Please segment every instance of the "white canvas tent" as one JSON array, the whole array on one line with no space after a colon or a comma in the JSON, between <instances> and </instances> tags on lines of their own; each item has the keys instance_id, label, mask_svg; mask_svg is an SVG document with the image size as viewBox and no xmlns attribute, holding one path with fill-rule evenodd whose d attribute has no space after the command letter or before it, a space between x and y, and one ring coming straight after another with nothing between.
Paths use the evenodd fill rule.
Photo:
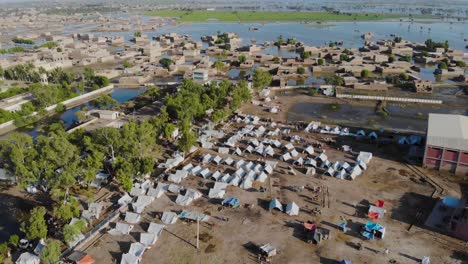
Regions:
<instances>
[{"instance_id":1,"label":"white canvas tent","mask_svg":"<svg viewBox=\"0 0 468 264\"><path fill-rule=\"evenodd\" d=\"M148 248L155 244L158 239L158 236L154 233L140 233L140 238L139 242L144 245Z\"/></svg>"},{"instance_id":2,"label":"white canvas tent","mask_svg":"<svg viewBox=\"0 0 468 264\"><path fill-rule=\"evenodd\" d=\"M110 230L109 231L108 233L112 235L124 235L129 234L131 230L132 230L134 226L126 223L118 222L117 221L115 228Z\"/></svg>"},{"instance_id":3,"label":"white canvas tent","mask_svg":"<svg viewBox=\"0 0 468 264\"><path fill-rule=\"evenodd\" d=\"M286 214L290 215L291 216L295 216L299 214L299 206L294 202L290 202L292 203L287 204L286 209Z\"/></svg>"},{"instance_id":4,"label":"white canvas tent","mask_svg":"<svg viewBox=\"0 0 468 264\"><path fill-rule=\"evenodd\" d=\"M346 179L347 177L347 173L345 169L341 169L340 171L336 171L335 176L336 178L341 179Z\"/></svg>"},{"instance_id":5,"label":"white canvas tent","mask_svg":"<svg viewBox=\"0 0 468 264\"><path fill-rule=\"evenodd\" d=\"M324 175L327 175L333 177L335 173L335 172L331 166L329 169L328 167L328 170L324 172Z\"/></svg>"},{"instance_id":6,"label":"white canvas tent","mask_svg":"<svg viewBox=\"0 0 468 264\"><path fill-rule=\"evenodd\" d=\"M369 163L373 156L372 153L368 152L361 151L358 156L357 159L358 160L360 160L367 164L369 164Z\"/></svg>"},{"instance_id":7,"label":"white canvas tent","mask_svg":"<svg viewBox=\"0 0 468 264\"><path fill-rule=\"evenodd\" d=\"M311 176L315 175L316 171L317 170L313 167L309 167L311 168L307 168L306 175L311 175Z\"/></svg>"},{"instance_id":8,"label":"white canvas tent","mask_svg":"<svg viewBox=\"0 0 468 264\"><path fill-rule=\"evenodd\" d=\"M250 189L252 187L253 183L253 181L251 177L245 177L241 184L240 183L240 188L245 189Z\"/></svg>"},{"instance_id":9,"label":"white canvas tent","mask_svg":"<svg viewBox=\"0 0 468 264\"><path fill-rule=\"evenodd\" d=\"M188 176L188 172L183 170L177 170L176 173L172 174L168 176L168 181L175 183L179 183Z\"/></svg>"},{"instance_id":10,"label":"white canvas tent","mask_svg":"<svg viewBox=\"0 0 468 264\"><path fill-rule=\"evenodd\" d=\"M317 157L317 161L318 160L323 163L324 162L328 160L328 157L323 153L322 153Z\"/></svg>"},{"instance_id":11,"label":"white canvas tent","mask_svg":"<svg viewBox=\"0 0 468 264\"><path fill-rule=\"evenodd\" d=\"M295 158L300 154L295 150L297 149L294 149L290 151L290 153L291 157Z\"/></svg>"},{"instance_id":12,"label":"white canvas tent","mask_svg":"<svg viewBox=\"0 0 468 264\"><path fill-rule=\"evenodd\" d=\"M351 172L350 175L349 175L352 180L353 180L357 177L362 174L362 171L360 167L359 166L355 166Z\"/></svg>"},{"instance_id":13,"label":"white canvas tent","mask_svg":"<svg viewBox=\"0 0 468 264\"><path fill-rule=\"evenodd\" d=\"M306 153L310 155L314 154L314 148L312 146L308 146L308 147L304 149L304 153Z\"/></svg>"},{"instance_id":14,"label":"white canvas tent","mask_svg":"<svg viewBox=\"0 0 468 264\"><path fill-rule=\"evenodd\" d=\"M223 163L230 166L231 165L235 162L234 161L231 157L226 157L223 161Z\"/></svg>"},{"instance_id":15,"label":"white canvas tent","mask_svg":"<svg viewBox=\"0 0 468 264\"><path fill-rule=\"evenodd\" d=\"M281 160L285 161L285 162L291 159L291 157L290 153L286 153L281 156Z\"/></svg>"},{"instance_id":16,"label":"white canvas tent","mask_svg":"<svg viewBox=\"0 0 468 264\"><path fill-rule=\"evenodd\" d=\"M222 175L220 171L216 171L211 175L210 179L211 178L215 181L219 181L221 179Z\"/></svg>"},{"instance_id":17,"label":"white canvas tent","mask_svg":"<svg viewBox=\"0 0 468 264\"><path fill-rule=\"evenodd\" d=\"M312 159L308 159L303 163L307 166L310 166L315 168L317 167L317 163L316 160Z\"/></svg>"},{"instance_id":18,"label":"white canvas tent","mask_svg":"<svg viewBox=\"0 0 468 264\"><path fill-rule=\"evenodd\" d=\"M302 166L304 163L304 161L302 157L300 157L292 163L295 165L300 166Z\"/></svg>"},{"instance_id":19,"label":"white canvas tent","mask_svg":"<svg viewBox=\"0 0 468 264\"><path fill-rule=\"evenodd\" d=\"M120 264L138 264L140 260L139 259L139 258L131 254L127 253L125 254L123 254L121 260Z\"/></svg>"},{"instance_id":20,"label":"white canvas tent","mask_svg":"<svg viewBox=\"0 0 468 264\"><path fill-rule=\"evenodd\" d=\"M159 237L162 233L165 227L165 225L163 225L151 222L147 230L148 233L153 233L157 235Z\"/></svg>"},{"instance_id":21,"label":"white canvas tent","mask_svg":"<svg viewBox=\"0 0 468 264\"><path fill-rule=\"evenodd\" d=\"M213 188L209 190L209 195L208 195L210 199L219 199L223 198L226 192L227 184L228 183L216 182L215 183Z\"/></svg>"},{"instance_id":22,"label":"white canvas tent","mask_svg":"<svg viewBox=\"0 0 468 264\"><path fill-rule=\"evenodd\" d=\"M130 212L126 212L125 218L125 222L129 223L130 224L137 224L141 219L141 215L137 213Z\"/></svg>"},{"instance_id":23,"label":"white canvas tent","mask_svg":"<svg viewBox=\"0 0 468 264\"><path fill-rule=\"evenodd\" d=\"M356 166L360 167L362 170L367 170L367 166L366 163L361 160L357 160L356 162Z\"/></svg>"},{"instance_id":24,"label":"white canvas tent","mask_svg":"<svg viewBox=\"0 0 468 264\"><path fill-rule=\"evenodd\" d=\"M229 184L234 186L238 186L241 181L241 178L240 177L236 175L236 176L233 177L229 182Z\"/></svg>"},{"instance_id":25,"label":"white canvas tent","mask_svg":"<svg viewBox=\"0 0 468 264\"><path fill-rule=\"evenodd\" d=\"M120 199L119 197L118 204L122 206L127 204L131 202L132 201L132 197L129 196L128 193L125 193Z\"/></svg>"},{"instance_id":26,"label":"white canvas tent","mask_svg":"<svg viewBox=\"0 0 468 264\"><path fill-rule=\"evenodd\" d=\"M198 176L199 174L203 169L200 165L197 165L197 166L191 169L190 173L195 176Z\"/></svg>"},{"instance_id":27,"label":"white canvas tent","mask_svg":"<svg viewBox=\"0 0 468 264\"><path fill-rule=\"evenodd\" d=\"M163 214L161 218L161 221L165 224L174 224L176 223L178 218L176 213L172 212L163 212Z\"/></svg>"},{"instance_id":28,"label":"white canvas tent","mask_svg":"<svg viewBox=\"0 0 468 264\"><path fill-rule=\"evenodd\" d=\"M267 178L268 177L266 173L264 172L262 172L258 174L255 180L262 183L265 182L265 181Z\"/></svg>"},{"instance_id":29,"label":"white canvas tent","mask_svg":"<svg viewBox=\"0 0 468 264\"><path fill-rule=\"evenodd\" d=\"M269 208L270 211L274 209L278 209L279 211L283 211L283 207L281 203L280 203L278 199L273 199L270 201Z\"/></svg>"},{"instance_id":30,"label":"white canvas tent","mask_svg":"<svg viewBox=\"0 0 468 264\"><path fill-rule=\"evenodd\" d=\"M135 256L140 259L143 255L146 249L146 246L140 243L136 242L130 245L130 250L129 248L128 254L134 255Z\"/></svg>"},{"instance_id":31,"label":"white canvas tent","mask_svg":"<svg viewBox=\"0 0 468 264\"><path fill-rule=\"evenodd\" d=\"M37 256L33 254L28 252L23 252L25 253L22 253L15 263L18 264L40 264L40 258Z\"/></svg>"},{"instance_id":32,"label":"white canvas tent","mask_svg":"<svg viewBox=\"0 0 468 264\"><path fill-rule=\"evenodd\" d=\"M217 156L213 158L212 162L218 165L220 164L223 159L221 158L223 157Z\"/></svg>"},{"instance_id":33,"label":"white canvas tent","mask_svg":"<svg viewBox=\"0 0 468 264\"><path fill-rule=\"evenodd\" d=\"M288 143L288 144L284 146L285 149L289 151L293 150L294 149L294 145L292 143Z\"/></svg>"},{"instance_id":34,"label":"white canvas tent","mask_svg":"<svg viewBox=\"0 0 468 264\"><path fill-rule=\"evenodd\" d=\"M219 147L218 149L218 153L223 154L229 154L229 148L225 147Z\"/></svg>"},{"instance_id":35,"label":"white canvas tent","mask_svg":"<svg viewBox=\"0 0 468 264\"><path fill-rule=\"evenodd\" d=\"M185 171L190 172L194 167L192 163L189 163L183 167L182 170Z\"/></svg>"}]
</instances>

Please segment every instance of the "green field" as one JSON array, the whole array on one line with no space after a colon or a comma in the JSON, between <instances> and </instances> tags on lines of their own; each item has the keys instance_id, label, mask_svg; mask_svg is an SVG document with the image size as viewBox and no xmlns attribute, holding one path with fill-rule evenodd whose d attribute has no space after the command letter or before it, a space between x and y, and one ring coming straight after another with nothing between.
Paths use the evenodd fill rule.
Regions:
<instances>
[{"instance_id":1,"label":"green field","mask_svg":"<svg viewBox=\"0 0 468 264\"><path fill-rule=\"evenodd\" d=\"M392 19L404 17L404 15L392 14L379 14L343 13L313 12L255 12L219 11L193 10L194 11L172 10L161 10L159 11L147 12L146 15L166 17L177 17L179 22L207 22L211 21L226 22L248 22L299 21L371 21L387 19Z\"/></svg>"}]
</instances>

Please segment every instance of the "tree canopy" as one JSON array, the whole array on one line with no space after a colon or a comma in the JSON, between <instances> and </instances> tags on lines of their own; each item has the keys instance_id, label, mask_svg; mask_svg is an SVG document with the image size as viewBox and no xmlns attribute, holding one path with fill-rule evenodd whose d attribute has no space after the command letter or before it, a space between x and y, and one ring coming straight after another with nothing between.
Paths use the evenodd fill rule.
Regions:
<instances>
[{"instance_id":1,"label":"tree canopy","mask_svg":"<svg viewBox=\"0 0 468 264\"><path fill-rule=\"evenodd\" d=\"M272 78L270 74L271 73L269 73L258 68L257 68L254 73L253 76L253 86L256 91L261 90L265 88L271 84Z\"/></svg>"}]
</instances>

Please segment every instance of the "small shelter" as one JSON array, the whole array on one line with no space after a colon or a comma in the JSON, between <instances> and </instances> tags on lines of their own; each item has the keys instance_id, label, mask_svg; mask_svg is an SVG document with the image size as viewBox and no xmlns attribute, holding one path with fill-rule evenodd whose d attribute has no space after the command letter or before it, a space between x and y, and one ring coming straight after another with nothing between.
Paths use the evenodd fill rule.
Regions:
<instances>
[{"instance_id":1,"label":"small shelter","mask_svg":"<svg viewBox=\"0 0 468 264\"><path fill-rule=\"evenodd\" d=\"M315 154L314 153L314 148L311 146L307 146L309 147L305 148L303 152L308 154L309 155Z\"/></svg>"},{"instance_id":2,"label":"small shelter","mask_svg":"<svg viewBox=\"0 0 468 264\"><path fill-rule=\"evenodd\" d=\"M128 254L130 254L137 257L137 258L141 259L146 249L146 246L140 243L136 242L135 242L130 245L130 250L129 248Z\"/></svg>"},{"instance_id":3,"label":"small shelter","mask_svg":"<svg viewBox=\"0 0 468 264\"><path fill-rule=\"evenodd\" d=\"M368 152L361 151L358 156L357 158L358 162L360 160L367 164L369 164L369 163L373 156L372 153Z\"/></svg>"},{"instance_id":4,"label":"small shelter","mask_svg":"<svg viewBox=\"0 0 468 264\"><path fill-rule=\"evenodd\" d=\"M67 261L74 264L94 264L95 262L95 260L89 255L81 251L75 251L67 257Z\"/></svg>"},{"instance_id":5,"label":"small shelter","mask_svg":"<svg viewBox=\"0 0 468 264\"><path fill-rule=\"evenodd\" d=\"M378 224L368 221L364 226L361 232L362 235L368 239L373 240L371 239L378 238L383 239L385 234L385 227L382 226Z\"/></svg>"},{"instance_id":6,"label":"small shelter","mask_svg":"<svg viewBox=\"0 0 468 264\"><path fill-rule=\"evenodd\" d=\"M299 206L294 202L290 202L292 203L287 204L286 209L286 214L291 215L289 216L294 216L299 214Z\"/></svg>"},{"instance_id":7,"label":"small shelter","mask_svg":"<svg viewBox=\"0 0 468 264\"><path fill-rule=\"evenodd\" d=\"M271 200L269 206L269 210L272 211L274 209L278 209L279 211L283 211L283 207L279 200L275 198Z\"/></svg>"},{"instance_id":8,"label":"small shelter","mask_svg":"<svg viewBox=\"0 0 468 264\"><path fill-rule=\"evenodd\" d=\"M120 264L138 264L140 262L139 258L131 254L127 253L125 253L124 255L123 253Z\"/></svg>"},{"instance_id":9,"label":"small shelter","mask_svg":"<svg viewBox=\"0 0 468 264\"><path fill-rule=\"evenodd\" d=\"M18 264L40 264L40 258L37 256L33 254L28 252L25 252L20 255L20 256L16 261L15 263Z\"/></svg>"},{"instance_id":10,"label":"small shelter","mask_svg":"<svg viewBox=\"0 0 468 264\"><path fill-rule=\"evenodd\" d=\"M125 217L125 222L126 222L130 224L135 224L139 223L141 219L141 215L137 213L130 212L126 212Z\"/></svg>"},{"instance_id":11,"label":"small shelter","mask_svg":"<svg viewBox=\"0 0 468 264\"><path fill-rule=\"evenodd\" d=\"M173 212L163 212L163 214L161 218L161 221L165 224L175 224L177 221L177 214Z\"/></svg>"},{"instance_id":12,"label":"small shelter","mask_svg":"<svg viewBox=\"0 0 468 264\"><path fill-rule=\"evenodd\" d=\"M222 205L227 206L234 208L238 207L239 205L239 199L238 199L234 197L228 197L222 201Z\"/></svg>"}]
</instances>

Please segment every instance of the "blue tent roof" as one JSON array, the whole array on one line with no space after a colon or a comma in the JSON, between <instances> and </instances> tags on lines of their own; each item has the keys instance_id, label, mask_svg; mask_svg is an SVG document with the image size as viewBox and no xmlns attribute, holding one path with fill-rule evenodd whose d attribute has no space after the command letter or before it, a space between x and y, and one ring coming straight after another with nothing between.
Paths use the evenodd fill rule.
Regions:
<instances>
[{"instance_id":1,"label":"blue tent roof","mask_svg":"<svg viewBox=\"0 0 468 264\"><path fill-rule=\"evenodd\" d=\"M239 204L239 199L238 199L234 197L227 197L226 199L222 201L222 205L226 205L227 204L233 207L237 207Z\"/></svg>"},{"instance_id":2,"label":"blue tent roof","mask_svg":"<svg viewBox=\"0 0 468 264\"><path fill-rule=\"evenodd\" d=\"M443 199L443 204L449 207L456 208L458 205L460 201L459 199L449 196L445 196Z\"/></svg>"}]
</instances>

